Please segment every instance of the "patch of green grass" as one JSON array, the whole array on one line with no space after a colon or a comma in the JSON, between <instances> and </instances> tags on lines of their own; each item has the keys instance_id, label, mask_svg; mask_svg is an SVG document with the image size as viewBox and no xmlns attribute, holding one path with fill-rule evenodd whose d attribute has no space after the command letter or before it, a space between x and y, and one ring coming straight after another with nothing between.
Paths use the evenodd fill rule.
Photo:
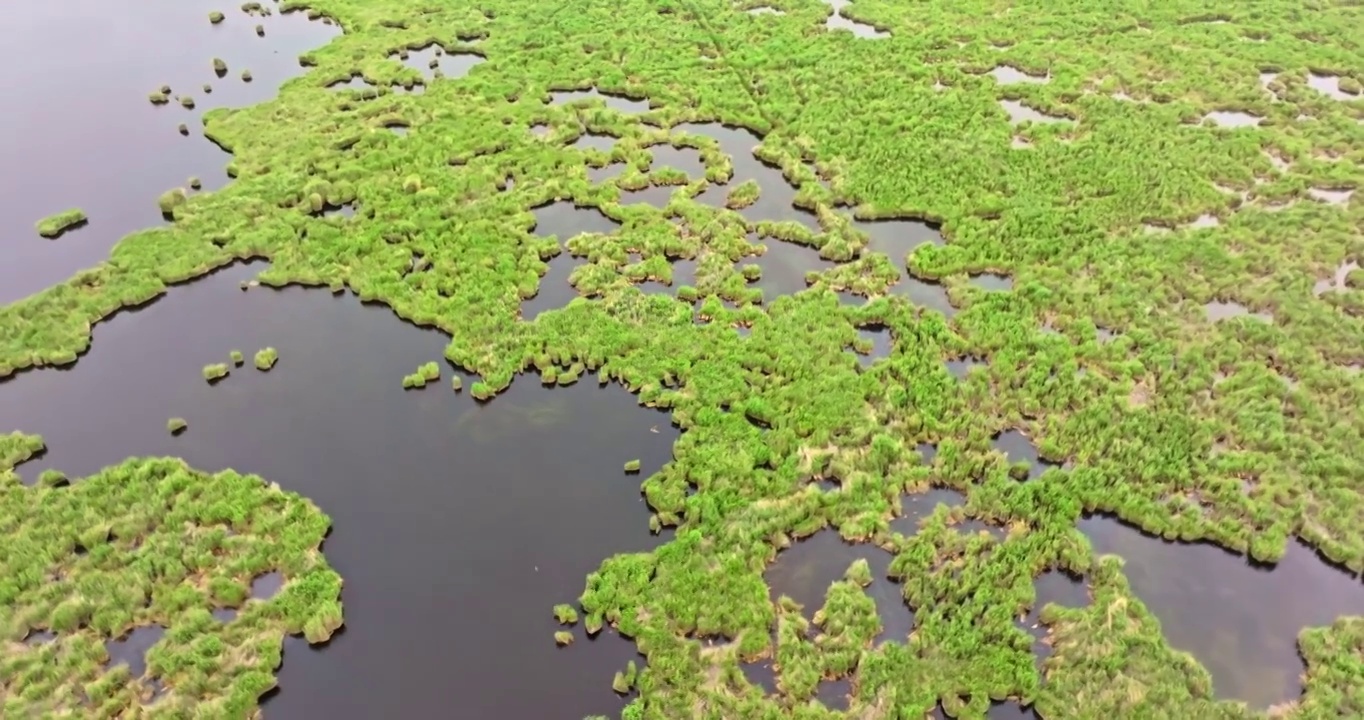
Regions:
<instances>
[{"instance_id":1,"label":"patch of green grass","mask_svg":"<svg viewBox=\"0 0 1364 720\"><path fill-rule=\"evenodd\" d=\"M267 347L257 351L254 357L254 363L257 369L261 371L268 371L278 362L278 352L272 347Z\"/></svg>"},{"instance_id":2,"label":"patch of green grass","mask_svg":"<svg viewBox=\"0 0 1364 720\"><path fill-rule=\"evenodd\" d=\"M86 213L78 208L72 208L47 217L39 221L36 226L38 232L42 237L52 239L59 237L66 231L84 225L88 220Z\"/></svg>"}]
</instances>

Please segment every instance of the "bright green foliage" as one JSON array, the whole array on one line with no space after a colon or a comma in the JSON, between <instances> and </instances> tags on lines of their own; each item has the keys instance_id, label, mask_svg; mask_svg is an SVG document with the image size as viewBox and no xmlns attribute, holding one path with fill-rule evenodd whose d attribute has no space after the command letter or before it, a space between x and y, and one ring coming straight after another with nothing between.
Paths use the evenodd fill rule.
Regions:
<instances>
[{"instance_id":1,"label":"bright green foliage","mask_svg":"<svg viewBox=\"0 0 1364 720\"><path fill-rule=\"evenodd\" d=\"M726 207L737 210L752 205L758 198L760 194L760 187L756 181L751 179L735 186L729 191L726 201Z\"/></svg>"},{"instance_id":2,"label":"bright green foliage","mask_svg":"<svg viewBox=\"0 0 1364 720\"><path fill-rule=\"evenodd\" d=\"M23 487L8 473L14 452L0 451L0 527L6 541L0 560L0 677L6 678L0 716L13 717L93 716L85 697L98 704L100 717L250 717L260 695L272 687L285 633L304 633L311 642L324 642L341 625L340 580L318 551L330 521L315 506L260 479L228 471L213 475L197 473L175 459L130 460L68 485ZM160 625L168 631L147 653L147 672L141 677L130 677L125 666L108 669L105 644L138 627ZM239 592L228 605L240 608L232 622L219 623L209 613L223 604L210 590L221 585L244 588L259 574L280 571L286 579L282 590L268 601L248 600ZM54 641L24 643L31 632L55 632ZM156 686L165 688L153 705L152 698ZM0 446L11 448L18 438L12 436Z\"/></svg>"},{"instance_id":3,"label":"bright green foliage","mask_svg":"<svg viewBox=\"0 0 1364 720\"><path fill-rule=\"evenodd\" d=\"M566 604L562 604L554 606L554 614L557 622L564 625L572 625L578 622L578 614L576 610L573 606Z\"/></svg>"},{"instance_id":4,"label":"bright green foliage","mask_svg":"<svg viewBox=\"0 0 1364 720\"><path fill-rule=\"evenodd\" d=\"M1169 539L1203 540L1271 562L1299 539L1352 572L1364 571L1364 416L1356 399L1364 393L1364 290L1357 277L1313 291L1363 253L1364 106L1309 87L1309 73L1340 75L1342 92L1359 85L1361 8L1352 3L1232 2L1214 14L1194 0L1137 3L856 0L840 12L890 33L875 41L823 29L830 8L819 2L781 2L782 16L746 14L754 4L712 0L502 0L487 15L469 4L310 0L284 3L340 21L347 33L306 57L310 71L260 107L205 112L205 134L231 151L234 181L219 192L163 195L161 207L175 222L124 237L107 262L0 311L0 377L28 367L71 363L89 344L91 324L235 260L269 258L262 282L344 288L452 337L446 358L478 376L469 394L487 401L523 372L556 386L590 373L629 388L684 428L670 462L642 481L653 530L676 529L657 551L609 557L588 579L579 602L587 632L612 624L649 654L623 718L827 717L807 703L821 677L852 677L851 716L921 718L941 701L955 717L982 718L991 697L1033 700L1045 717L1223 718L1252 714L1210 697L1206 672L1171 648L1114 566L1097 564L1074 525L1083 511L1106 512ZM762 574L782 546L825 528L886 548L917 623L913 636L877 643L859 568L831 587L817 623L770 599ZM781 169L819 229L782 217L758 222L694 198L730 177L734 162L704 123L752 130L759 159ZM1291 717L1357 715L1357 623L1304 632L1309 682ZM1092 574L1094 604L1052 615L1057 653L1041 678L1017 618L1034 602L1032 579L1048 567ZM966 493L973 515L1015 528L1004 541L959 532L937 511L910 538L887 529L903 494L937 486ZM787 242L817 249L830 267L806 275L812 287L789 297L764 296L742 264L762 252L749 236L775 249ZM599 209L623 229L551 240L533 233L530 209L556 200ZM853 219L912 217L940 222L945 243L875 252ZM584 261L570 279L582 298L526 321L520 302L538 291L548 259L565 250ZM489 58L463 78L428 79L389 56L430 46ZM1030 481L990 445L1004 429L1021 429L1057 467ZM699 150L705 175L683 178L650 164L659 145ZM779 659L780 697L764 697L743 679L740 660ZM849 349L865 326L884 326L893 350L863 369ZM650 103L635 114L591 97L550 105L550 92L589 88ZM668 209L620 204L621 191L655 185L674 188ZM911 276L944 292L950 316L907 298ZM1230 301L1259 314L1212 321L1204 307ZM1045 82L1003 84L989 73L1004 63ZM1240 110L1263 121L1229 129L1204 116ZM582 132L617 138L609 151L573 149ZM943 362L970 355L986 362L958 381ZM985 271L1008 276L1012 289L986 292L976 282ZM676 258L696 261L696 279L670 285ZM618 178L594 184L587 170L622 165ZM364 210L344 222L321 211L351 203ZM809 492L810 479L838 478L839 492ZM1351 202L1321 202L1312 192L1351 190ZM672 294L641 294L635 286L653 278ZM939 447L931 468L915 449L924 442ZM327 89L356 76L373 88ZM783 189L763 186L752 208ZM750 190L727 188L737 206Z\"/></svg>"},{"instance_id":5,"label":"bright green foliage","mask_svg":"<svg viewBox=\"0 0 1364 720\"><path fill-rule=\"evenodd\" d=\"M261 371L268 371L278 362L278 352L272 347L267 347L257 351L254 357L254 363L257 369Z\"/></svg>"},{"instance_id":6,"label":"bright green foliage","mask_svg":"<svg viewBox=\"0 0 1364 720\"><path fill-rule=\"evenodd\" d=\"M45 218L37 223L37 230L42 237L52 239L57 238L69 229L81 225L87 221L87 217L84 211L78 208L72 208Z\"/></svg>"},{"instance_id":7,"label":"bright green foliage","mask_svg":"<svg viewBox=\"0 0 1364 720\"><path fill-rule=\"evenodd\" d=\"M625 472L630 473L636 473L640 472L641 462L638 458L628 461L624 465Z\"/></svg>"},{"instance_id":8,"label":"bright green foliage","mask_svg":"<svg viewBox=\"0 0 1364 720\"><path fill-rule=\"evenodd\" d=\"M574 641L574 637L572 633L568 631L557 631L554 635L554 639L557 645L561 647L569 645Z\"/></svg>"},{"instance_id":9,"label":"bright green foliage","mask_svg":"<svg viewBox=\"0 0 1364 720\"><path fill-rule=\"evenodd\" d=\"M235 349L230 351L230 357L231 361L234 366L240 366L244 364L244 354L240 351Z\"/></svg>"},{"instance_id":10,"label":"bright green foliage","mask_svg":"<svg viewBox=\"0 0 1364 720\"><path fill-rule=\"evenodd\" d=\"M224 363L217 363L204 366L202 373L205 380L212 383L226 377L230 372L229 366Z\"/></svg>"}]
</instances>

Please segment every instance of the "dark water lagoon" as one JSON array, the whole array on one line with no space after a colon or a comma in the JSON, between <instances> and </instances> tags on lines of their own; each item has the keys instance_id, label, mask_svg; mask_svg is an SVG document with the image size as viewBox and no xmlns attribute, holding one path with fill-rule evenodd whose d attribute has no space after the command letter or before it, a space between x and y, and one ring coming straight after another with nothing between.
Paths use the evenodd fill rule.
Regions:
<instances>
[{"instance_id":1,"label":"dark water lagoon","mask_svg":"<svg viewBox=\"0 0 1364 720\"><path fill-rule=\"evenodd\" d=\"M129 4L114 11L94 0L71 0L60 3L32 3L13 6L0 26L0 90L15 106L0 115L0 167L10 168L0 176L0 304L9 303L63 281L76 272L106 259L113 244L130 232L164 223L156 201L160 193L200 177L204 190L216 190L230 181L224 170L231 157L202 135L202 113L217 107L246 107L272 98L285 80L304 73L297 56L325 44L342 30L293 12L258 18L207 0L154 0ZM89 217L89 224L54 241L41 239L33 227L38 220L69 207L81 207ZM172 87L172 101L154 107L147 95L163 85ZM216 26L208 22L208 12L222 8L228 18ZM215 74L212 59L224 59L228 70L223 78ZM174 97L182 94L194 98L194 110L186 110ZM244 82L239 73L249 69L253 81ZM181 123L188 125L188 137L176 131ZM264 26L264 37L254 33L257 24ZM42 72L32 70L40 57Z\"/></svg>"},{"instance_id":2,"label":"dark water lagoon","mask_svg":"<svg viewBox=\"0 0 1364 720\"><path fill-rule=\"evenodd\" d=\"M625 460L640 458L644 477L668 462L677 433L665 414L640 407L626 390L585 381L567 388L544 389L532 378L519 378L507 392L484 406L450 388L451 367L441 360L447 337L406 324L387 309L321 290L238 288L266 265L237 266L169 292L165 299L96 326L92 351L70 369L24 372L0 384L0 426L44 435L49 452L18 469L28 482L50 467L76 478L133 455L180 455L196 468L251 471L315 501L334 521L323 551L342 577L346 627L323 650L311 649L300 639L287 641L279 692L264 706L268 716L283 718L379 717L398 706L418 716L440 716L456 698L470 717L544 717L547 697L564 717L617 713L624 702L610 690L611 675L637 656L633 644L605 632L591 642L575 627L576 644L555 648L553 604L576 601L587 574L613 553L649 550L664 539L650 534L638 477L620 471ZM201 378L202 364L225 361L232 348L250 355L266 346L277 348L281 359L269 373L245 365L212 387ZM432 360L441 362L442 379L422 390L403 391L402 377ZM183 416L190 426L178 437L166 432L166 419ZM273 578L258 578L252 593L268 596ZM533 676L537 692L524 692Z\"/></svg>"},{"instance_id":3,"label":"dark water lagoon","mask_svg":"<svg viewBox=\"0 0 1364 720\"><path fill-rule=\"evenodd\" d=\"M1300 676L1304 668L1295 644L1298 633L1305 628L1329 625L1339 617L1364 614L1364 582L1327 564L1314 551L1292 540L1283 559L1272 568L1251 563L1244 557L1205 543L1175 543L1152 537L1114 519L1095 515L1079 523L1097 553L1121 555L1133 591L1161 621L1164 635L1174 647L1189 652L1211 672L1217 697L1242 700L1259 709L1296 699L1302 691Z\"/></svg>"}]
</instances>

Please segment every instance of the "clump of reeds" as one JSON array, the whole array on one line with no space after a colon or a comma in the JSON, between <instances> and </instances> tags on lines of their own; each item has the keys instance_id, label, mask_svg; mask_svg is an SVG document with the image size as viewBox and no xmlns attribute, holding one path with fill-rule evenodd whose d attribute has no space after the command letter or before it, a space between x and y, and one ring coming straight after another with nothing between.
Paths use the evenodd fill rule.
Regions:
<instances>
[{"instance_id":1,"label":"clump of reeds","mask_svg":"<svg viewBox=\"0 0 1364 720\"><path fill-rule=\"evenodd\" d=\"M157 90L149 93L149 101L154 105L163 105L168 103L170 98L168 93L161 90Z\"/></svg>"},{"instance_id":2,"label":"clump of reeds","mask_svg":"<svg viewBox=\"0 0 1364 720\"><path fill-rule=\"evenodd\" d=\"M240 350L232 349L229 354L232 362L234 366L242 366L244 363L244 355Z\"/></svg>"},{"instance_id":3,"label":"clump of reeds","mask_svg":"<svg viewBox=\"0 0 1364 720\"><path fill-rule=\"evenodd\" d=\"M638 458L628 461L624 465L624 471L631 474L640 472L641 466L641 462Z\"/></svg>"},{"instance_id":4,"label":"clump of reeds","mask_svg":"<svg viewBox=\"0 0 1364 720\"><path fill-rule=\"evenodd\" d=\"M458 375L453 376L451 385L454 392L460 392L462 389L462 378Z\"/></svg>"},{"instance_id":5,"label":"clump of reeds","mask_svg":"<svg viewBox=\"0 0 1364 720\"><path fill-rule=\"evenodd\" d=\"M167 430L172 435L178 435L184 431L187 427L187 421L182 418L174 417L167 420Z\"/></svg>"},{"instance_id":6,"label":"clump of reeds","mask_svg":"<svg viewBox=\"0 0 1364 720\"><path fill-rule=\"evenodd\" d=\"M557 622L563 625L572 625L577 623L579 618L576 610L573 606L566 604L559 604L554 607L554 614Z\"/></svg>"},{"instance_id":7,"label":"clump of reeds","mask_svg":"<svg viewBox=\"0 0 1364 720\"><path fill-rule=\"evenodd\" d=\"M65 473L55 469L46 469L40 473L37 479L38 486L48 488L57 488L69 485L69 480Z\"/></svg>"},{"instance_id":8,"label":"clump of reeds","mask_svg":"<svg viewBox=\"0 0 1364 720\"><path fill-rule=\"evenodd\" d=\"M195 100L190 96L186 95L180 97L179 101L182 106L186 109L193 109L196 105Z\"/></svg>"},{"instance_id":9,"label":"clump of reeds","mask_svg":"<svg viewBox=\"0 0 1364 720\"><path fill-rule=\"evenodd\" d=\"M212 94L212 87L210 83L205 83L202 87L203 92L206 94Z\"/></svg>"},{"instance_id":10,"label":"clump of reeds","mask_svg":"<svg viewBox=\"0 0 1364 720\"><path fill-rule=\"evenodd\" d=\"M564 647L572 644L574 637L572 633L568 631L559 631L554 634L555 643L560 647Z\"/></svg>"},{"instance_id":11,"label":"clump of reeds","mask_svg":"<svg viewBox=\"0 0 1364 720\"><path fill-rule=\"evenodd\" d=\"M212 59L213 72L220 78L225 76L228 70L227 64L220 58L216 57Z\"/></svg>"},{"instance_id":12,"label":"clump of reeds","mask_svg":"<svg viewBox=\"0 0 1364 720\"><path fill-rule=\"evenodd\" d=\"M206 381L213 383L227 376L230 371L228 365L224 363L216 363L203 366L202 375Z\"/></svg>"},{"instance_id":13,"label":"clump of reeds","mask_svg":"<svg viewBox=\"0 0 1364 720\"><path fill-rule=\"evenodd\" d=\"M44 238L55 239L68 230L86 223L88 219L86 214L81 208L71 208L40 220L36 225L37 232Z\"/></svg>"},{"instance_id":14,"label":"clump of reeds","mask_svg":"<svg viewBox=\"0 0 1364 720\"><path fill-rule=\"evenodd\" d=\"M186 194L183 188L174 188L163 193L158 199L158 205L163 215L168 217L172 216L176 208L186 200Z\"/></svg>"},{"instance_id":15,"label":"clump of reeds","mask_svg":"<svg viewBox=\"0 0 1364 720\"><path fill-rule=\"evenodd\" d=\"M267 347L257 351L254 357L254 363L256 368L261 371L268 371L275 365L278 359L278 352L272 347Z\"/></svg>"},{"instance_id":16,"label":"clump of reeds","mask_svg":"<svg viewBox=\"0 0 1364 720\"><path fill-rule=\"evenodd\" d=\"M255 27L255 32L257 36L263 37L265 34L265 30L262 24L257 24Z\"/></svg>"},{"instance_id":17,"label":"clump of reeds","mask_svg":"<svg viewBox=\"0 0 1364 720\"><path fill-rule=\"evenodd\" d=\"M215 25L221 23L225 18L223 13L215 10L210 12L208 18L209 16L210 23Z\"/></svg>"},{"instance_id":18,"label":"clump of reeds","mask_svg":"<svg viewBox=\"0 0 1364 720\"><path fill-rule=\"evenodd\" d=\"M244 69L241 74L241 80L245 82L252 82L252 73L248 70Z\"/></svg>"}]
</instances>

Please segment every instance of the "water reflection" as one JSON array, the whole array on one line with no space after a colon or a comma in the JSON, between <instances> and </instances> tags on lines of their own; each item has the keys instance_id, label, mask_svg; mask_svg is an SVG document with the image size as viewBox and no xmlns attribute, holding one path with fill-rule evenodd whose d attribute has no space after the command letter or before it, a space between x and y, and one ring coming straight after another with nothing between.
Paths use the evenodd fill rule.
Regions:
<instances>
[{"instance_id":1,"label":"water reflection","mask_svg":"<svg viewBox=\"0 0 1364 720\"><path fill-rule=\"evenodd\" d=\"M746 258L745 263L758 265L763 271L756 284L763 292L765 302L769 303L781 296L798 292L808 287L805 278L808 272L826 269L833 265L822 259L815 248L768 238L764 243L766 249L763 254Z\"/></svg>"},{"instance_id":2,"label":"water reflection","mask_svg":"<svg viewBox=\"0 0 1364 720\"><path fill-rule=\"evenodd\" d=\"M346 630L319 652L288 642L280 679L282 691L265 706L265 715L289 718L381 717L397 706L417 716L443 716L456 701L474 718L617 715L625 702L610 691L611 675L636 656L634 644L606 636L556 650L551 605L578 597L587 574L613 553L648 550L662 540L650 534L636 478L622 475L622 462L639 457L645 476L669 460L677 432L664 415L642 407L624 390L588 382L549 391L525 377L486 406L440 385L404 394L400 379L424 362L440 360L450 338L403 323L389 310L318 290L238 288L262 266L240 266L170 292L167 300L96 326L92 351L69 370L26 372L0 384L0 426L43 434L51 450L20 469L27 478L53 466L76 478L129 456L174 455L208 471L229 467L263 476L315 501L334 521L324 552L342 577ZM276 347L284 361L272 372L239 371L212 388L199 375L203 363L226 359L230 350ZM193 431L175 438L166 432L166 418L186 417ZM523 691L528 676L536 677L536 694Z\"/></svg>"},{"instance_id":3,"label":"water reflection","mask_svg":"<svg viewBox=\"0 0 1364 720\"><path fill-rule=\"evenodd\" d=\"M1237 111L1214 111L1205 115L1205 120L1211 120L1216 126L1231 128L1258 126L1262 122L1263 118L1249 113Z\"/></svg>"},{"instance_id":4,"label":"water reflection","mask_svg":"<svg viewBox=\"0 0 1364 720\"><path fill-rule=\"evenodd\" d=\"M854 220L857 229L868 234L870 240L867 249L885 254L899 266L903 263L907 255L925 243L940 247L945 243L939 224L926 221L902 219L884 219L880 220Z\"/></svg>"},{"instance_id":5,"label":"water reflection","mask_svg":"<svg viewBox=\"0 0 1364 720\"><path fill-rule=\"evenodd\" d=\"M1050 76L1033 76L1007 64L994 67L989 73L999 85L1026 84L1044 84L1050 81Z\"/></svg>"},{"instance_id":6,"label":"water reflection","mask_svg":"<svg viewBox=\"0 0 1364 720\"><path fill-rule=\"evenodd\" d=\"M755 203L737 211L749 221L798 221L814 232L821 232L816 216L809 211L796 207L794 201L797 192L784 177L779 169L764 164L753 153L753 149L762 141L757 135L745 129L728 127L715 123L684 123L675 127L674 131L706 136L715 140L723 152L730 156L734 174L726 185L713 185L697 196L696 201L716 207L724 207L729 188L750 180L757 181L761 191Z\"/></svg>"},{"instance_id":7,"label":"water reflection","mask_svg":"<svg viewBox=\"0 0 1364 720\"><path fill-rule=\"evenodd\" d=\"M892 555L878 546L865 543L852 544L844 542L835 530L824 530L796 542L789 548L781 551L765 573L773 604L784 594L802 605L804 617L809 621L824 604L826 594L831 584L841 579L855 560L864 559L868 562L873 580L864 590L874 601L882 628L875 640L877 644L888 640L905 643L914 626L913 614L905 602L899 586L886 577Z\"/></svg>"},{"instance_id":8,"label":"water reflection","mask_svg":"<svg viewBox=\"0 0 1364 720\"><path fill-rule=\"evenodd\" d=\"M1028 463L1028 471L1025 479L1034 479L1040 476L1050 467L1058 467L1059 465L1040 457L1038 450L1028 437L1016 429L1010 429L997 434L992 443L995 450L1004 454L1009 464L1024 462Z\"/></svg>"},{"instance_id":9,"label":"water reflection","mask_svg":"<svg viewBox=\"0 0 1364 720\"><path fill-rule=\"evenodd\" d=\"M1069 118L1058 116L1049 115L1028 106L1018 100L1000 100L1000 104L1007 114L1011 123L1016 125L1025 122L1032 122L1041 124L1063 122L1068 122Z\"/></svg>"},{"instance_id":10,"label":"water reflection","mask_svg":"<svg viewBox=\"0 0 1364 720\"><path fill-rule=\"evenodd\" d=\"M603 93L594 88L584 90L560 91L552 92L550 102L554 105L563 105L590 98L599 98L604 101L606 107L625 113L644 113L650 108L647 100L635 100L619 95Z\"/></svg>"},{"instance_id":11,"label":"water reflection","mask_svg":"<svg viewBox=\"0 0 1364 720\"><path fill-rule=\"evenodd\" d=\"M166 629L159 625L150 625L135 628L125 636L105 643L110 659L108 664L110 668L120 664L128 665L130 677L137 678L143 676L147 668L146 652L164 636Z\"/></svg>"},{"instance_id":12,"label":"water reflection","mask_svg":"<svg viewBox=\"0 0 1364 720\"><path fill-rule=\"evenodd\" d=\"M832 11L826 22L826 28L831 31L840 30L850 31L855 37L867 39L882 39L890 37L890 33L879 30L871 25L849 19L842 14L843 9L852 4L851 0L824 0L825 4L829 5Z\"/></svg>"},{"instance_id":13,"label":"water reflection","mask_svg":"<svg viewBox=\"0 0 1364 720\"><path fill-rule=\"evenodd\" d=\"M1364 614L1364 583L1325 564L1314 552L1297 542L1290 542L1284 557L1273 569L1251 565L1246 559L1209 544L1179 544L1153 538L1113 519L1097 516L1082 520L1079 525L1098 553L1121 555L1126 562L1124 570L1134 592L1160 620L1165 636L1174 647L1191 652L1211 672L1218 697L1241 699L1257 709L1298 698L1302 689L1300 675L1304 666L1297 652L1296 637L1303 628L1329 625L1339 617Z\"/></svg>"},{"instance_id":14,"label":"water reflection","mask_svg":"<svg viewBox=\"0 0 1364 720\"><path fill-rule=\"evenodd\" d=\"M1309 87L1335 100L1346 101L1356 99L1360 95L1344 92L1340 86L1340 78L1332 75L1319 75L1315 73L1309 73L1307 83Z\"/></svg>"},{"instance_id":15,"label":"water reflection","mask_svg":"<svg viewBox=\"0 0 1364 720\"><path fill-rule=\"evenodd\" d=\"M300 54L323 45L340 33L339 27L308 20L302 11L254 19L230 13L229 21L211 26L206 15L221 6L208 0L148 0L117 9L115 22L108 4L90 0L71 0L61 3L29 3L10 6L0 27L0 94L24 102L24 112L0 112L0 166L11 170L0 173L0 236L15 240L0 244L0 305L52 286L105 259L114 243L131 232L163 223L156 201L161 192L199 176L206 191L220 188L229 181L224 170L231 157L199 133L203 113L214 108L250 106L273 97L282 81L305 72L297 59ZM79 242L39 243L33 225L38 219L69 207L82 207L90 217L90 226L80 231ZM157 107L148 102L148 93L164 85L195 100L194 110L186 110L177 102ZM210 60L222 57L233 72L219 81ZM238 71L249 68L254 82L241 82ZM192 131L187 139L176 132L182 122ZM258 22L268 30L263 38L252 32ZM42 72L33 71L34 58L42 58ZM214 86L211 95L200 91L205 82Z\"/></svg>"},{"instance_id":16,"label":"water reflection","mask_svg":"<svg viewBox=\"0 0 1364 720\"><path fill-rule=\"evenodd\" d=\"M532 210L535 220L534 232L542 237L557 236L562 247L570 239L580 234L591 233L609 234L619 228L619 224L604 215L597 208L576 206L570 201L563 201L539 207ZM532 320L541 312L564 306L578 295L568 281L574 269L585 262L586 258L574 258L565 249L546 262L549 267L545 275L541 277L536 295L522 302L521 312L523 319Z\"/></svg>"}]
</instances>

